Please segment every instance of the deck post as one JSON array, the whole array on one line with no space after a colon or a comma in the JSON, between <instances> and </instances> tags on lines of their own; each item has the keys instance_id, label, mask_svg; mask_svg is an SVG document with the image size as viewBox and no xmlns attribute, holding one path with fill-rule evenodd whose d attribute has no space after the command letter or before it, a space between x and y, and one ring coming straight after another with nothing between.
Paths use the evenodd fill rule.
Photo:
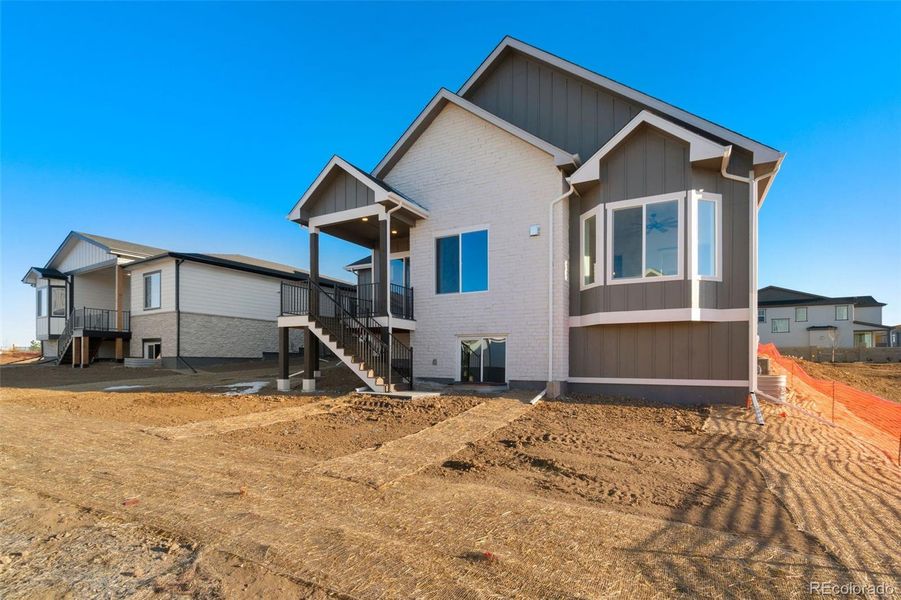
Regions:
<instances>
[{"instance_id":1,"label":"deck post","mask_svg":"<svg viewBox=\"0 0 901 600\"><path fill-rule=\"evenodd\" d=\"M316 387L314 359L314 346L318 344L318 340L310 327L306 327L304 331L305 335L304 340L304 364L303 387L304 392L315 391Z\"/></svg>"},{"instance_id":2,"label":"deck post","mask_svg":"<svg viewBox=\"0 0 901 600\"><path fill-rule=\"evenodd\" d=\"M320 285L319 268L319 232L317 228L310 228L310 270L309 275L310 279L315 285L310 288L311 312L313 316L318 317L320 305L320 295L318 287ZM305 356L309 352L311 356L311 365L309 369L305 368L305 374L312 374L313 379L320 377L320 351L318 338L313 337L313 343L307 347L305 344Z\"/></svg>"},{"instance_id":3,"label":"deck post","mask_svg":"<svg viewBox=\"0 0 901 600\"><path fill-rule=\"evenodd\" d=\"M376 276L377 288L375 292L377 297L376 308L376 314L379 316L387 316L389 308L388 303L388 293L390 277L389 221L385 214L384 218L380 217L379 226L379 243L377 255L377 268L373 274L374 280Z\"/></svg>"},{"instance_id":4,"label":"deck post","mask_svg":"<svg viewBox=\"0 0 901 600\"><path fill-rule=\"evenodd\" d=\"M122 332L124 325L123 307L124 303L125 277L125 272L121 264L114 267L115 273L115 296L116 318L116 332ZM118 336L115 340L115 359L120 362L124 360L124 339Z\"/></svg>"},{"instance_id":5,"label":"deck post","mask_svg":"<svg viewBox=\"0 0 901 600\"><path fill-rule=\"evenodd\" d=\"M81 363L80 365L83 369L89 365L89 360L90 338L87 336L82 336L81 340Z\"/></svg>"},{"instance_id":6,"label":"deck post","mask_svg":"<svg viewBox=\"0 0 901 600\"><path fill-rule=\"evenodd\" d=\"M81 360L81 337L75 337L73 336L71 340L71 346L72 368L78 366Z\"/></svg>"},{"instance_id":7,"label":"deck post","mask_svg":"<svg viewBox=\"0 0 901 600\"><path fill-rule=\"evenodd\" d=\"M290 329L286 327L278 327L278 366L279 372L277 380L277 390L285 392L290 390L289 357L289 341Z\"/></svg>"}]
</instances>

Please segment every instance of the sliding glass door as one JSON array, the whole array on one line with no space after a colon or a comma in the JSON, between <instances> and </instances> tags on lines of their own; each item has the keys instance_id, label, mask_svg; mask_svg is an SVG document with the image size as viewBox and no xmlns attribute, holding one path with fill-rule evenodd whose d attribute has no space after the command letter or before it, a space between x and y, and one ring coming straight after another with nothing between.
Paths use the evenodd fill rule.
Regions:
<instances>
[{"instance_id":1,"label":"sliding glass door","mask_svg":"<svg viewBox=\"0 0 901 600\"><path fill-rule=\"evenodd\" d=\"M476 338L461 341L461 368L460 381L471 383L506 383L505 369L506 355L506 338Z\"/></svg>"}]
</instances>

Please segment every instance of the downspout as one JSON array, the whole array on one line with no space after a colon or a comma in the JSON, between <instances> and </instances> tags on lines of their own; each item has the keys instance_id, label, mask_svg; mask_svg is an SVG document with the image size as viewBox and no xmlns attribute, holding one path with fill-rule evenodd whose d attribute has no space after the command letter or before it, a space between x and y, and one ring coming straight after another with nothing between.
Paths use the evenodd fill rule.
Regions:
<instances>
[{"instance_id":1,"label":"downspout","mask_svg":"<svg viewBox=\"0 0 901 600\"><path fill-rule=\"evenodd\" d=\"M749 239L749 250L752 263L749 276L749 388L752 395L757 393L757 321L756 309L757 303L758 268L758 208L757 191L759 181L768 177L774 177L780 169L784 155L777 161L775 167L767 173L754 177L752 170L749 177L744 177L728 173L727 169L732 152L734 146L730 145L725 148L721 164L721 175L726 179L749 184L749 221L751 228Z\"/></svg>"},{"instance_id":2,"label":"downspout","mask_svg":"<svg viewBox=\"0 0 901 600\"><path fill-rule=\"evenodd\" d=\"M572 195L575 191L574 185L564 176L564 180L569 184L569 189L551 202L548 208L549 239L548 252L548 357L547 380L549 386L553 378L553 350L554 344L553 327L554 323L553 280L555 268L553 259L554 251L554 227L553 212L556 205L560 202Z\"/></svg>"},{"instance_id":3,"label":"downspout","mask_svg":"<svg viewBox=\"0 0 901 600\"><path fill-rule=\"evenodd\" d=\"M175 263L175 301L176 323L176 369L181 362L182 362L190 368L194 373L198 373L186 360L181 357L180 350L180 270L180 266L184 259L177 259Z\"/></svg>"}]
</instances>

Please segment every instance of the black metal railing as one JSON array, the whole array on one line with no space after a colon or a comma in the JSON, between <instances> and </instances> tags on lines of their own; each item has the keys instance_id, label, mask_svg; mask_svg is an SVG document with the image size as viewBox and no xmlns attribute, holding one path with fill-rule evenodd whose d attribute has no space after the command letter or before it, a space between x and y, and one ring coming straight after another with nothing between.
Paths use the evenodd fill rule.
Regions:
<instances>
[{"instance_id":1,"label":"black metal railing","mask_svg":"<svg viewBox=\"0 0 901 600\"><path fill-rule=\"evenodd\" d=\"M375 317L383 315L385 311L381 308L384 302L379 302L378 282L358 285L352 290L336 288L320 288L320 295L326 294L352 315L358 317ZM283 282L281 288L281 315L308 315L310 311L310 298L308 282L292 283ZM392 284L389 289L391 316L410 320L414 319L414 303L413 288ZM320 306L328 305L320 302Z\"/></svg>"},{"instance_id":2,"label":"black metal railing","mask_svg":"<svg viewBox=\"0 0 901 600\"><path fill-rule=\"evenodd\" d=\"M73 322L73 329L106 332L126 332L130 331L130 311L121 311L122 317L122 323L121 328L118 324L118 311L114 309L106 309L88 308L75 309L70 317Z\"/></svg>"},{"instance_id":3,"label":"black metal railing","mask_svg":"<svg viewBox=\"0 0 901 600\"><path fill-rule=\"evenodd\" d=\"M114 309L101 309L84 307L80 309L73 309L67 318L65 326L58 339L57 356L57 362L61 361L67 346L76 330L107 332L130 332L130 311L121 311L122 325L120 326L118 320L118 312Z\"/></svg>"},{"instance_id":4,"label":"black metal railing","mask_svg":"<svg viewBox=\"0 0 901 600\"><path fill-rule=\"evenodd\" d=\"M307 282L303 282L294 284L282 282L281 287L281 315L309 315L309 287Z\"/></svg>"},{"instance_id":5,"label":"black metal railing","mask_svg":"<svg viewBox=\"0 0 901 600\"><path fill-rule=\"evenodd\" d=\"M390 302L391 316L410 320L414 320L413 303L413 288L395 284L390 284Z\"/></svg>"},{"instance_id":6,"label":"black metal railing","mask_svg":"<svg viewBox=\"0 0 901 600\"><path fill-rule=\"evenodd\" d=\"M321 326L326 333L334 337L337 346L352 357L353 363L362 363L363 368L371 371L376 379L382 379L384 384L406 383L412 386L412 349L405 345L376 321L365 296L361 304L358 292L338 289L324 289L310 281L295 284L282 283L282 314L307 316Z\"/></svg>"},{"instance_id":7,"label":"black metal railing","mask_svg":"<svg viewBox=\"0 0 901 600\"><path fill-rule=\"evenodd\" d=\"M62 360L67 346L71 340L72 335L75 309L73 309L67 319L63 330L58 339L57 358L57 365Z\"/></svg>"}]
</instances>

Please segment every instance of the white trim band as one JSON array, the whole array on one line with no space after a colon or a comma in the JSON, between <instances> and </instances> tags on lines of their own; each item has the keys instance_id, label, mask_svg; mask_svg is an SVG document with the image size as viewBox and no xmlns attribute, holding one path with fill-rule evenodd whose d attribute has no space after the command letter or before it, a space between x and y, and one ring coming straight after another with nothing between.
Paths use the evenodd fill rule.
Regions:
<instances>
[{"instance_id":1,"label":"white trim band","mask_svg":"<svg viewBox=\"0 0 901 600\"><path fill-rule=\"evenodd\" d=\"M665 309L630 311L614 311L593 313L569 317L569 327L580 327L596 325L642 323L667 322L747 322L749 318L748 308L728 309L703 309L679 308L677 309Z\"/></svg>"},{"instance_id":2,"label":"white trim band","mask_svg":"<svg viewBox=\"0 0 901 600\"><path fill-rule=\"evenodd\" d=\"M715 380L693 379L673 379L651 378L617 378L595 377L569 377L566 382L577 384L606 384L639 385L684 386L709 387L727 387L746 388L750 386L748 380Z\"/></svg>"}]
</instances>

